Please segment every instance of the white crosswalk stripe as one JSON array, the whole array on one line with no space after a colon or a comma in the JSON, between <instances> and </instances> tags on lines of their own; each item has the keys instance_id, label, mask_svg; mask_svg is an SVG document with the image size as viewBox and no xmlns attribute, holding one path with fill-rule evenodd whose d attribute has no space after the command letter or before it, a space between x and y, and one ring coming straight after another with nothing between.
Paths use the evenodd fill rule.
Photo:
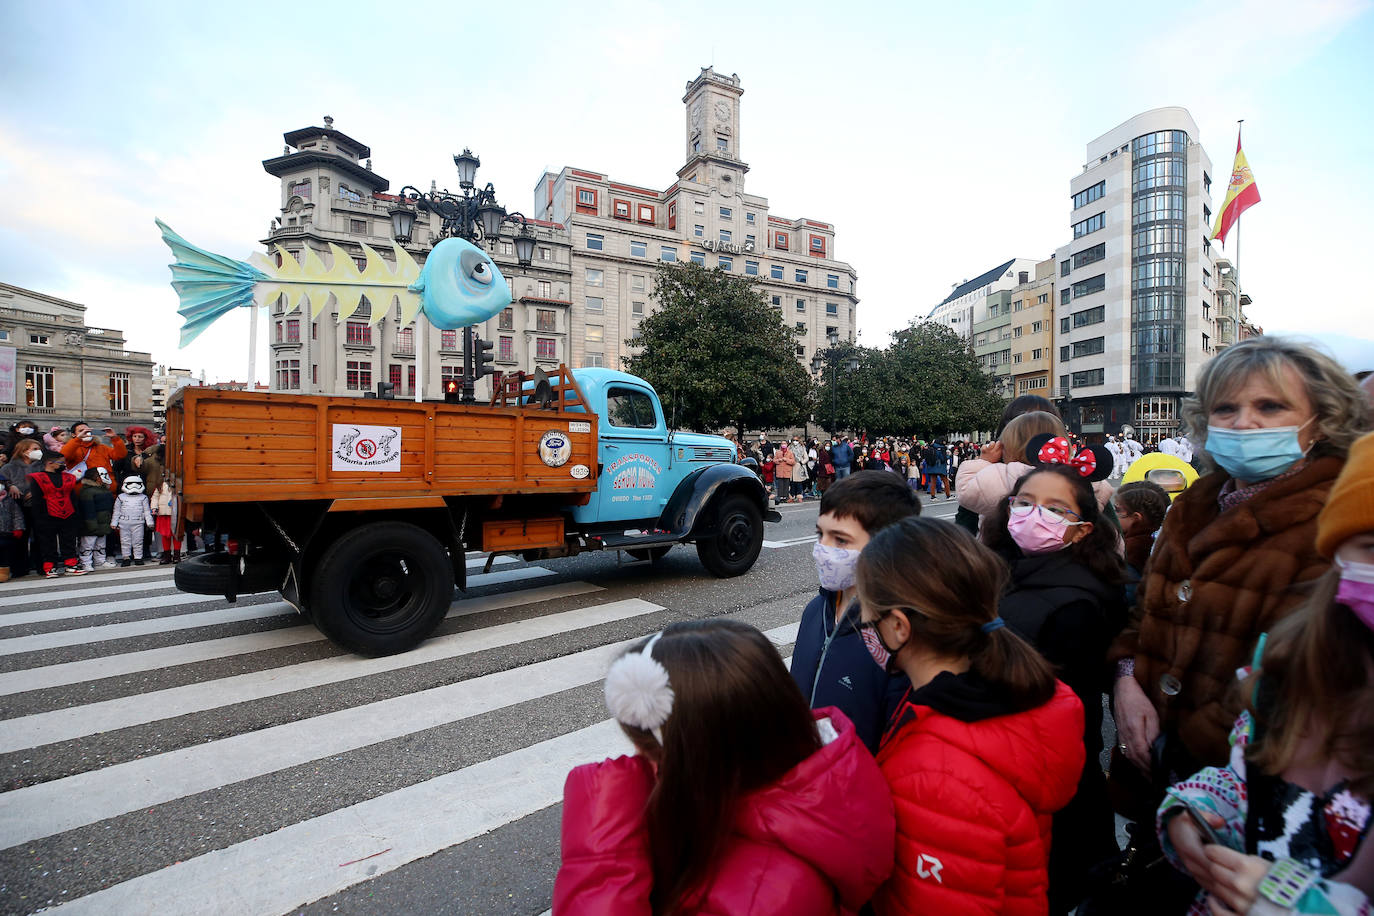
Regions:
<instances>
[{"instance_id":1,"label":"white crosswalk stripe","mask_svg":"<svg viewBox=\"0 0 1374 916\"><path fill-rule=\"evenodd\" d=\"M563 780L571 766L628 751L628 743L598 704L579 722L509 743L441 774L425 773L378 794L342 792L345 802L253 833L253 825L208 849L176 844L173 821L128 841L147 853L113 884L97 875L71 891L50 866L30 871L28 861L71 853L135 819L188 803L211 813L225 793L313 764L318 774L348 754L394 755L425 733L489 715L508 715L597 684L614 657L662 625L670 608L584 581L531 582L556 572L503 556L500 569L468 576L471 587L500 586L490 593L454 601L446 630L406 654L366 659L331 648L301 657L301 649L324 639L283 601L262 595L241 606L173 591L169 577L149 576L127 584L60 579L45 590L0 597L0 628L65 624L68 629L0 638L0 656L24 667L0 672L0 759L11 772L0 806L0 868L7 868L6 892L22 884L26 905L9 896L6 910L49 907L79 913L161 912L281 914L500 829L560 802ZM204 717L220 717L237 709L255 724L201 737ZM316 709L312 696L358 684L348 705ZM256 622L275 629L227 634L217 626ZM795 639L795 624L766 633L780 647ZM560 638L581 640L558 653L544 649ZM233 809L226 819L247 822L253 814ZM119 597L127 589L146 590L139 598ZM150 611L165 615L147 620L130 619ZM467 565L478 570L486 559L472 556ZM133 636L156 640L127 645ZM131 748L117 751L125 733Z\"/></svg>"}]
</instances>

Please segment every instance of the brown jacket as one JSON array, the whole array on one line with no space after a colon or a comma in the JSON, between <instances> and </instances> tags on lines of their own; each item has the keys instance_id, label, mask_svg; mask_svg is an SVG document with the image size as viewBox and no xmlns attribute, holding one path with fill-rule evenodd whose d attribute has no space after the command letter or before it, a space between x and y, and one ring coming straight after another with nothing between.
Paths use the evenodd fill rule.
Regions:
<instances>
[{"instance_id":1,"label":"brown jacket","mask_svg":"<svg viewBox=\"0 0 1374 916\"><path fill-rule=\"evenodd\" d=\"M1184 747L1200 765L1223 765L1229 756L1227 737L1244 700L1237 686L1236 670L1250 662L1257 638L1304 600L1303 589L1293 587L1317 578L1327 570L1330 562L1318 555L1314 545L1317 516L1344 462L1340 457L1317 458L1293 476L1274 483L1245 502L1221 513L1217 496L1229 477L1220 471L1201 478L1178 497L1168 514L1141 581L1132 624L1117 640L1110 655L1115 658L1135 656L1135 678L1160 713L1162 729L1176 732ZM1171 698L1161 690L1161 677L1176 677L1182 688Z\"/></svg>"}]
</instances>

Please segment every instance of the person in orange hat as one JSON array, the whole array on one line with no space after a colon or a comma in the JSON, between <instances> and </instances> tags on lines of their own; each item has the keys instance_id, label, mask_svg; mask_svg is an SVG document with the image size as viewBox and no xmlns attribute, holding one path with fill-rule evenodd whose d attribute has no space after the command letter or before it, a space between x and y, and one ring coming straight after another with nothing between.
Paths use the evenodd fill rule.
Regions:
<instances>
[{"instance_id":1,"label":"person in orange hat","mask_svg":"<svg viewBox=\"0 0 1374 916\"><path fill-rule=\"evenodd\" d=\"M1356 441L1319 517L1316 542L1319 553L1334 562L1306 603L1262 637L1245 693L1251 701L1233 727L1230 764L1202 770L1170 789L1156 819L1163 847L1175 865L1187 871L1204 889L1197 902L1213 913L1368 914L1374 893L1374 815L1374 600L1374 433Z\"/></svg>"}]
</instances>

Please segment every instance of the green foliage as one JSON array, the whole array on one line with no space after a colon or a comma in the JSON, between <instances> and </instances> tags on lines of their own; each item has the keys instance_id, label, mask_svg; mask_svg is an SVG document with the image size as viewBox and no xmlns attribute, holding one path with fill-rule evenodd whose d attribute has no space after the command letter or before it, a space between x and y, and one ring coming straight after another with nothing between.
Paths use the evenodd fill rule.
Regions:
<instances>
[{"instance_id":1,"label":"green foliage","mask_svg":"<svg viewBox=\"0 0 1374 916\"><path fill-rule=\"evenodd\" d=\"M933 323L915 323L893 335L891 345L881 350L844 343L821 354L826 358L815 403L817 419L829 429L833 402L838 428L927 438L951 432L994 428L1004 406L993 380L981 370L970 348L949 328ZM842 362L851 355L859 356L859 370L846 373ZM841 369L832 375L831 366L838 364ZM832 392L831 377L838 379Z\"/></svg>"},{"instance_id":2,"label":"green foliage","mask_svg":"<svg viewBox=\"0 0 1374 916\"><path fill-rule=\"evenodd\" d=\"M801 422L807 407L810 379L795 356L796 334L784 322L783 316L766 302L755 281L691 263L658 264L652 295L660 308L642 322L640 339L626 342L642 347L641 353L626 360L626 370L645 378L655 387L670 418L683 428L706 430L735 426L742 435L747 428L775 428Z\"/></svg>"}]
</instances>

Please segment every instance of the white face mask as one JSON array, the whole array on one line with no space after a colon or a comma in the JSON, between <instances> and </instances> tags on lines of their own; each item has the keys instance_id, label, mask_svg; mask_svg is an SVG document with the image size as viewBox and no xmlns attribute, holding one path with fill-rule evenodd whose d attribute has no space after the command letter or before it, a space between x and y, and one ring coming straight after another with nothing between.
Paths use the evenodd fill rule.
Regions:
<instances>
[{"instance_id":1,"label":"white face mask","mask_svg":"<svg viewBox=\"0 0 1374 916\"><path fill-rule=\"evenodd\" d=\"M24 435L32 435L36 430L32 427L22 427L18 429L18 432Z\"/></svg>"},{"instance_id":2,"label":"white face mask","mask_svg":"<svg viewBox=\"0 0 1374 916\"><path fill-rule=\"evenodd\" d=\"M42 457L42 451L38 449L28 451L27 456L30 461L36 461Z\"/></svg>"}]
</instances>

